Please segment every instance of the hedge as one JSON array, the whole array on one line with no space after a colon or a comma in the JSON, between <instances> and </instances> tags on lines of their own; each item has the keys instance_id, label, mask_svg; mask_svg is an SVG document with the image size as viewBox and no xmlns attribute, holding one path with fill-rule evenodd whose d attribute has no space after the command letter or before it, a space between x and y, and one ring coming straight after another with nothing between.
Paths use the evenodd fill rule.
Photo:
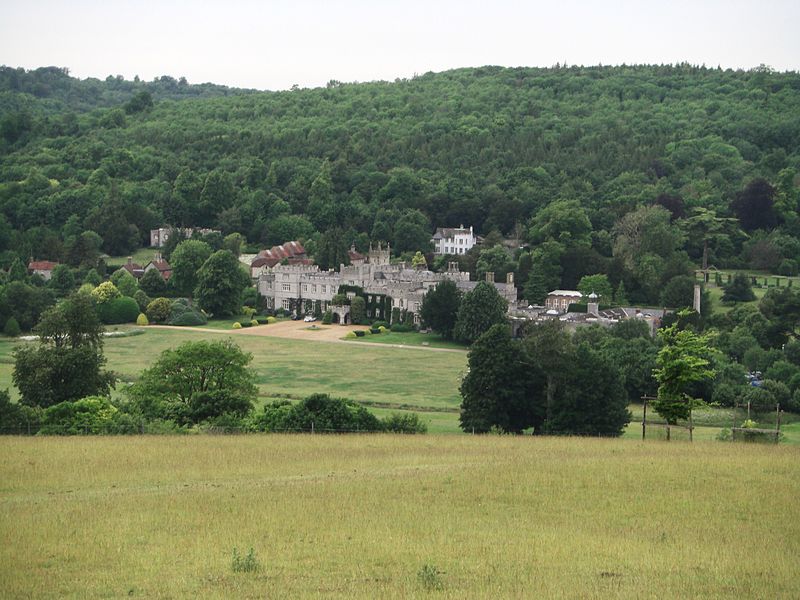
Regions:
<instances>
[{"instance_id":1,"label":"hedge","mask_svg":"<svg viewBox=\"0 0 800 600\"><path fill-rule=\"evenodd\" d=\"M136 321L140 312L139 306L135 299L126 296L122 296L108 301L98 305L98 313L102 322L106 324L113 324L132 323Z\"/></svg>"}]
</instances>

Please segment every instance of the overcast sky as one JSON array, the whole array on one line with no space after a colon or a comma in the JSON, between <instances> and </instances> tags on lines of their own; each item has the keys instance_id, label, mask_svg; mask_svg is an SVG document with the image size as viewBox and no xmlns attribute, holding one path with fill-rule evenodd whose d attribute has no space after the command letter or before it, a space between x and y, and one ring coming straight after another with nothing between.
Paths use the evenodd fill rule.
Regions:
<instances>
[{"instance_id":1,"label":"overcast sky","mask_svg":"<svg viewBox=\"0 0 800 600\"><path fill-rule=\"evenodd\" d=\"M764 63L777 70L800 70L800 1L671 0L521 1L506 0L384 1L379 0L209 1L167 0L0 0L0 64L17 67L60 66L81 78L120 75L151 80L158 75L184 76L192 83L212 82L232 86L273 90L324 85L328 80L351 81L389 80L460 67L488 65L517 66L550 66L555 64L688 63L747 69Z\"/></svg>"}]
</instances>

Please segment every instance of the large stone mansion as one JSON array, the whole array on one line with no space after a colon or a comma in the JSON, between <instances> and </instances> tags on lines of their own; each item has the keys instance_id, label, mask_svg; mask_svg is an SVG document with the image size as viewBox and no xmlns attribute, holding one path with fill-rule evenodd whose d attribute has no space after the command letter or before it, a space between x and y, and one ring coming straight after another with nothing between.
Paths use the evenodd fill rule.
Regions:
<instances>
[{"instance_id":1,"label":"large stone mansion","mask_svg":"<svg viewBox=\"0 0 800 600\"><path fill-rule=\"evenodd\" d=\"M478 283L469 280L469 273L459 271L457 263L450 263L447 271L440 273L410 268L404 263L390 264L390 247L371 248L367 256L356 255L350 266L341 265L339 272L333 270L321 271L317 265L276 265L258 274L257 287L260 295L265 297L267 308L289 310L310 314L317 308L324 312L332 308L331 301L343 285L345 290L359 287L367 298L368 310L373 318L388 320L393 309L413 314L415 322L419 322L419 311L425 294L443 280L453 280L463 292L471 291ZM517 293L511 273L505 283L496 283L492 274L487 272L487 280L492 281L500 294L512 305L516 302ZM340 322L348 322L348 312L334 311Z\"/></svg>"}]
</instances>

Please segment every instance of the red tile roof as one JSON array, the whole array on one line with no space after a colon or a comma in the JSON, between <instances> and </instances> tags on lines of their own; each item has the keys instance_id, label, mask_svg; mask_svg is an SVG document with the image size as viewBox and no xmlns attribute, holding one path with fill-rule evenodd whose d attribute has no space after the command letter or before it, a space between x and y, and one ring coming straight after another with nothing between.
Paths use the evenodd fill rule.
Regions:
<instances>
[{"instance_id":1,"label":"red tile roof","mask_svg":"<svg viewBox=\"0 0 800 600\"><path fill-rule=\"evenodd\" d=\"M257 267L266 265L270 267L274 266L284 259L289 259L290 264L309 264L305 263L292 262L293 259L298 260L306 260L306 251L300 242L296 241L291 241L279 246L274 246L267 250L262 250L251 263L251 267ZM266 262L254 264L262 259L275 262L270 263Z\"/></svg>"},{"instance_id":2,"label":"red tile roof","mask_svg":"<svg viewBox=\"0 0 800 600\"><path fill-rule=\"evenodd\" d=\"M52 269L59 264L58 262L46 261L33 261L28 264L28 269L32 271L36 270L47 271Z\"/></svg>"}]
</instances>

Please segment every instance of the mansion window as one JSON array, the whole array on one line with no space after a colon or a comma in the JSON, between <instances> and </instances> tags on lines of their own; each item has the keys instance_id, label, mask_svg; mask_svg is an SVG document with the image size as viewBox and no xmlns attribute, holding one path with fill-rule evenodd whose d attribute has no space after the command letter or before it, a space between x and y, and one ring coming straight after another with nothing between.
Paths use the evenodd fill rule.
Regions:
<instances>
[{"instance_id":1,"label":"mansion window","mask_svg":"<svg viewBox=\"0 0 800 600\"><path fill-rule=\"evenodd\" d=\"M282 306L284 310L290 310L291 308L289 299L284 299L282 302Z\"/></svg>"},{"instance_id":2,"label":"mansion window","mask_svg":"<svg viewBox=\"0 0 800 600\"><path fill-rule=\"evenodd\" d=\"M282 287L283 291L287 292L290 291L291 287L290 284L286 283L284 283Z\"/></svg>"},{"instance_id":3,"label":"mansion window","mask_svg":"<svg viewBox=\"0 0 800 600\"><path fill-rule=\"evenodd\" d=\"M306 292L308 288L307 284L302 284L302 291Z\"/></svg>"}]
</instances>

